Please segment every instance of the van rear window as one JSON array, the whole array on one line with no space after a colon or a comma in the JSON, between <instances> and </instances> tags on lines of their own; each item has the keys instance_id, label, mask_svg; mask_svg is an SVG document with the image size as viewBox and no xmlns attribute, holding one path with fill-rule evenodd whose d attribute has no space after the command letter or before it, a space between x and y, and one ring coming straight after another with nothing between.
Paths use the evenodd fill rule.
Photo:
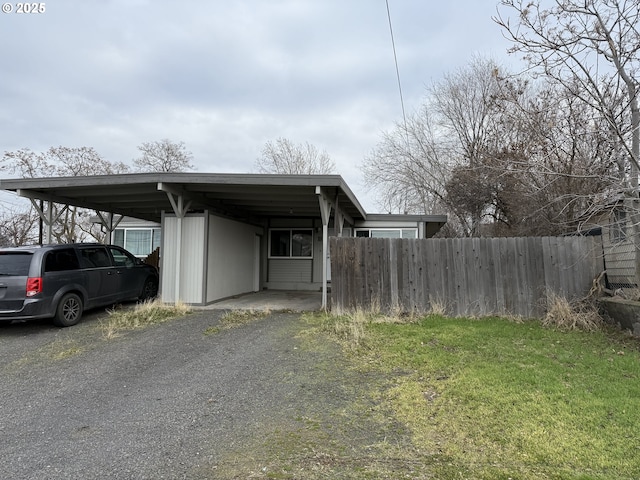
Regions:
<instances>
[{"instance_id":1,"label":"van rear window","mask_svg":"<svg viewBox=\"0 0 640 480\"><path fill-rule=\"evenodd\" d=\"M68 248L69 249L54 250L47 253L45 264L45 272L75 270L79 269L79 264L77 256L74 249Z\"/></svg>"},{"instance_id":2,"label":"van rear window","mask_svg":"<svg viewBox=\"0 0 640 480\"><path fill-rule=\"evenodd\" d=\"M0 276L28 276L29 268L33 254L29 252L0 252Z\"/></svg>"}]
</instances>

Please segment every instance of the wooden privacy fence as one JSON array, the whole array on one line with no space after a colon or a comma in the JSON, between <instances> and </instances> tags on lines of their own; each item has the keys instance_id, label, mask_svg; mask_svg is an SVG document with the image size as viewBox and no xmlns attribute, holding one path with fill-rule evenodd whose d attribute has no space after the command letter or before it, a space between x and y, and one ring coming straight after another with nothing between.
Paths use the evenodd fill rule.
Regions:
<instances>
[{"instance_id":1,"label":"wooden privacy fence","mask_svg":"<svg viewBox=\"0 0 640 480\"><path fill-rule=\"evenodd\" d=\"M437 306L443 307L448 315L460 316L514 315L530 318L541 317L545 314L547 293L552 292L570 299L587 295L595 279L604 269L601 236L579 237L563 237L418 239L346 238L334 237L330 238L331 284L332 309L338 313L358 308L388 311L426 312Z\"/></svg>"}]
</instances>

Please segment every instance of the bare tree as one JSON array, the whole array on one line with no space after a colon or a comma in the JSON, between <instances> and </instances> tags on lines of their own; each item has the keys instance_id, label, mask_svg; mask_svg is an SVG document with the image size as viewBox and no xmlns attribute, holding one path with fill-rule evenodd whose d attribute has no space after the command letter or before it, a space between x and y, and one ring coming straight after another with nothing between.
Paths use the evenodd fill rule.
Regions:
<instances>
[{"instance_id":1,"label":"bare tree","mask_svg":"<svg viewBox=\"0 0 640 480\"><path fill-rule=\"evenodd\" d=\"M606 135L606 126L592 108L561 86L546 84L532 88L524 88L522 83L503 82L503 96L496 101L496 130L493 135L497 139L487 153L480 169L467 181L471 185L480 182L483 187L491 186L488 195L479 194L472 197L473 202L487 197L490 207L485 210L494 222L490 233L494 235L554 235L579 231L590 218L619 191L616 144ZM464 188L464 182L458 182L454 188Z\"/></svg>"},{"instance_id":2,"label":"bare tree","mask_svg":"<svg viewBox=\"0 0 640 480\"><path fill-rule=\"evenodd\" d=\"M576 87L570 90L556 84L544 82L533 84L528 77L507 75L491 62L475 59L469 68L446 76L429 89L429 95L421 111L386 136L363 166L366 182L382 190L382 199L399 211L433 213L432 209L449 214L449 235L555 235L576 231L619 190L617 159L620 151L607 133L607 125L592 107L575 96Z\"/></svg>"},{"instance_id":3,"label":"bare tree","mask_svg":"<svg viewBox=\"0 0 640 480\"><path fill-rule=\"evenodd\" d=\"M362 168L367 185L379 191L379 206L389 213L435 213L443 200L444 186L452 165L437 141L433 120L428 108L424 107L421 111L409 117L406 123L398 123L393 131L384 133L383 139L363 163Z\"/></svg>"},{"instance_id":4,"label":"bare tree","mask_svg":"<svg viewBox=\"0 0 640 480\"><path fill-rule=\"evenodd\" d=\"M330 174L335 173L336 168L335 163L324 150L320 151L313 145L307 142L303 144L295 144L289 140L284 138L277 138L274 143L270 141L266 143L262 151L262 156L257 160L255 165L259 173L283 174L305 175L320 174Z\"/></svg>"},{"instance_id":5,"label":"bare tree","mask_svg":"<svg viewBox=\"0 0 640 480\"><path fill-rule=\"evenodd\" d=\"M608 123L608 133L617 139L621 148L625 153L625 158L619 159L620 167L619 190L631 199L632 215L636 252L640 252L640 212L638 184L638 175L640 168L640 111L638 101L639 83L636 76L640 68L640 3L636 1L620 0L555 0L548 9L538 0L502 0L501 4L507 12L515 13L517 20L512 24L508 14L500 11L494 19L503 29L507 38L513 42L512 52L519 52L534 70L560 84L596 111ZM640 255L636 255L636 274L640 285Z\"/></svg>"},{"instance_id":6,"label":"bare tree","mask_svg":"<svg viewBox=\"0 0 640 480\"><path fill-rule=\"evenodd\" d=\"M0 169L19 174L25 178L36 178L50 176L79 176L124 173L130 170L125 163L113 163L104 159L91 147L50 147L46 152L38 153L25 148L12 152L6 151L0 161Z\"/></svg>"},{"instance_id":7,"label":"bare tree","mask_svg":"<svg viewBox=\"0 0 640 480\"><path fill-rule=\"evenodd\" d=\"M444 209L455 215L459 232L464 235L478 235L483 208L462 209L452 208L448 202L452 199L446 195L446 186L456 166L473 167L481 164L487 145L491 140L492 102L498 93L497 65L491 60L475 58L468 67L446 75L442 81L434 83L429 89L426 101L420 111L405 123L397 125L394 132L385 134L383 140L365 161L363 171L368 184L381 190L383 201L390 205L401 206L414 213L430 213L435 209Z\"/></svg>"},{"instance_id":8,"label":"bare tree","mask_svg":"<svg viewBox=\"0 0 640 480\"><path fill-rule=\"evenodd\" d=\"M28 208L23 210L15 208L16 209L7 209L0 211L0 246L16 246L33 244L37 243L38 237L37 227L38 223L38 217L34 210Z\"/></svg>"},{"instance_id":9,"label":"bare tree","mask_svg":"<svg viewBox=\"0 0 640 480\"><path fill-rule=\"evenodd\" d=\"M621 141L637 173L639 164L640 114L638 102L638 89L640 85L635 77L640 67L640 2L624 0L556 0L552 8L542 8L540 0L502 0L501 5L517 13L518 21L515 26L500 13L494 19L514 44L511 51L521 53L530 65L546 76L561 84L601 114ZM615 96L622 93L628 98L628 102L622 116L611 99L613 90Z\"/></svg>"},{"instance_id":10,"label":"bare tree","mask_svg":"<svg viewBox=\"0 0 640 480\"><path fill-rule=\"evenodd\" d=\"M49 176L68 176L99 175L124 173L129 170L128 166L122 163L113 163L103 159L92 147L66 147L60 146L51 148L45 152L39 153L26 148L11 152L5 152L3 157L0 161L0 169L13 173L17 173L26 178L37 178ZM51 230L52 236L57 243L66 243L84 240L91 237L99 241L103 239L103 235L96 227L91 224L90 217L86 210L72 206L58 205L52 204L53 216L57 219ZM31 218L33 211L13 213L25 218Z\"/></svg>"},{"instance_id":11,"label":"bare tree","mask_svg":"<svg viewBox=\"0 0 640 480\"><path fill-rule=\"evenodd\" d=\"M158 141L142 143L137 149L141 151L141 156L134 160L134 165L139 172L182 172L195 169L192 163L193 157L191 152L186 149L184 142L173 142L168 139L163 139Z\"/></svg>"}]
</instances>

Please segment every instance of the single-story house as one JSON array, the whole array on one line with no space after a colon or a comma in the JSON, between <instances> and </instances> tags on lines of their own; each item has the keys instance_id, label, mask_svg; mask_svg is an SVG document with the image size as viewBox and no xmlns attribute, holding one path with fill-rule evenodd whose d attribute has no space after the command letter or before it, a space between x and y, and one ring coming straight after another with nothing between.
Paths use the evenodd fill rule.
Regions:
<instances>
[{"instance_id":1,"label":"single-story house","mask_svg":"<svg viewBox=\"0 0 640 480\"><path fill-rule=\"evenodd\" d=\"M77 206L94 210L112 239L118 239L118 223L126 216L160 227L160 294L164 302L182 301L194 305L206 305L225 298L264 289L303 290L321 290L323 307L327 305L327 286L330 279L328 255L328 236L391 236L405 238L427 238L433 236L446 222L446 215L405 215L367 214L351 190L340 175L287 175L187 173L145 173L113 175L0 180L0 188L30 199L37 207L37 201ZM51 208L39 210L46 225L52 222Z\"/></svg>"}]
</instances>

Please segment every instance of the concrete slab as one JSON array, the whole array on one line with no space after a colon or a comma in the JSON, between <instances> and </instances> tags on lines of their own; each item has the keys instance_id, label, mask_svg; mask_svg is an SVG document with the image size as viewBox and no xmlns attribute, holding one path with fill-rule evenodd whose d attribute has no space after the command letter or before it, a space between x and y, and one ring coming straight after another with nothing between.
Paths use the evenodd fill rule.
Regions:
<instances>
[{"instance_id":1,"label":"concrete slab","mask_svg":"<svg viewBox=\"0 0 640 480\"><path fill-rule=\"evenodd\" d=\"M204 307L195 307L193 308L236 310L274 310L309 311L321 310L322 296L321 292L313 291L292 291L270 290L263 290L263 291L241 295L225 299L211 304Z\"/></svg>"}]
</instances>

